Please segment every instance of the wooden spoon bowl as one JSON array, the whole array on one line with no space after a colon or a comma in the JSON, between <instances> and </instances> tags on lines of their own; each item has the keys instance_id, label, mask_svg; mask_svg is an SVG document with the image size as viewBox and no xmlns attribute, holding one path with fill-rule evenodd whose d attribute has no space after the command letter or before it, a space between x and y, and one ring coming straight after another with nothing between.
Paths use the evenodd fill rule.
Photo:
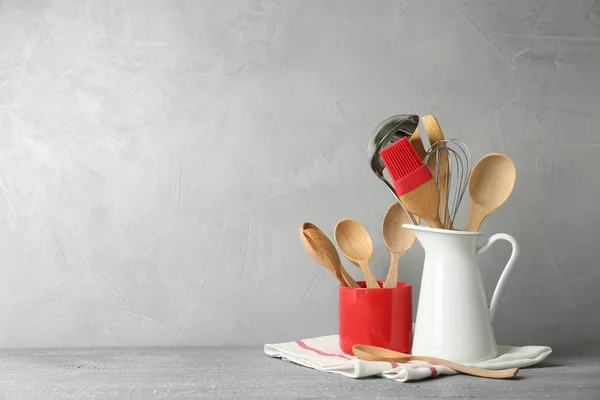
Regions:
<instances>
[{"instance_id":1,"label":"wooden spoon bowl","mask_svg":"<svg viewBox=\"0 0 600 400\"><path fill-rule=\"evenodd\" d=\"M371 272L369 265L369 261L373 253L373 244L370 235L363 225L356 221L351 219L343 219L337 223L334 232L335 239L342 254L354 264L360 268L363 273L368 288L380 288L379 284Z\"/></svg>"},{"instance_id":2,"label":"wooden spoon bowl","mask_svg":"<svg viewBox=\"0 0 600 400\"><path fill-rule=\"evenodd\" d=\"M411 224L410 220L398 202L394 202L388 209L384 217L382 230L384 241L391 255L390 265L384 288L391 288L396 287L398 279L398 264L400 257L406 253L412 246L416 240L416 237L412 231L401 226L406 223ZM415 216L418 225L419 218Z\"/></svg>"},{"instance_id":3,"label":"wooden spoon bowl","mask_svg":"<svg viewBox=\"0 0 600 400\"><path fill-rule=\"evenodd\" d=\"M464 231L477 232L483 220L492 212L501 206L508 198L512 192L516 179L516 168L513 161L506 155L499 153L489 153L482 158L474 167L469 180L470 212Z\"/></svg>"}]
</instances>

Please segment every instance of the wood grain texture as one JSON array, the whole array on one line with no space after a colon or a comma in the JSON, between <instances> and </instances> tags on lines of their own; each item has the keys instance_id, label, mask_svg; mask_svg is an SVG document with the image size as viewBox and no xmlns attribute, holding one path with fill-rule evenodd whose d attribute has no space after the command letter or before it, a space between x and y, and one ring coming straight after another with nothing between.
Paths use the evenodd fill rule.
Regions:
<instances>
[{"instance_id":1,"label":"wood grain texture","mask_svg":"<svg viewBox=\"0 0 600 400\"><path fill-rule=\"evenodd\" d=\"M349 275L343 266L336 248L323 231L315 225L306 221L300 228L300 239L306 251L315 261L329 269L343 286L359 287L355 280Z\"/></svg>"},{"instance_id":2,"label":"wood grain texture","mask_svg":"<svg viewBox=\"0 0 600 400\"><path fill-rule=\"evenodd\" d=\"M427 164L435 179L437 179L440 195L440 217L445 229L453 229L451 222L450 213L448 207L448 174L452 173L449 163L447 151L441 151L429 157ZM432 115L425 115L422 119L431 147L436 148L444 145L442 144L435 144L439 141L445 139L440 126L436 118ZM455 179L457 177L450 177Z\"/></svg>"},{"instance_id":3,"label":"wood grain texture","mask_svg":"<svg viewBox=\"0 0 600 400\"><path fill-rule=\"evenodd\" d=\"M400 257L406 253L412 246L416 240L416 237L412 231L401 226L405 223L412 223L398 202L394 202L388 209L384 217L382 231L384 242L390 252L391 258L387 277L383 288L391 288L396 287L398 279L398 264ZM418 224L420 217L415 217Z\"/></svg>"},{"instance_id":4,"label":"wood grain texture","mask_svg":"<svg viewBox=\"0 0 600 400\"><path fill-rule=\"evenodd\" d=\"M481 224L488 215L502 205L508 198L512 192L516 179L516 168L514 163L509 157L504 154L498 153L489 153L480 159L474 167L469 180L470 212L464 231L478 232Z\"/></svg>"},{"instance_id":5,"label":"wood grain texture","mask_svg":"<svg viewBox=\"0 0 600 400\"><path fill-rule=\"evenodd\" d=\"M536 368L521 369L518 377L511 380L487 380L461 375L440 377L422 381L401 383L381 378L356 379L320 372L264 355L261 346L250 347L226 347L126 348L28 350L3 351L0 355L0 397L8 399L148 399L152 398L187 399L321 399L330 398L353 399L396 399L400 398L421 399L439 398L532 399L600 399L600 352L579 356L554 355Z\"/></svg>"},{"instance_id":6,"label":"wood grain texture","mask_svg":"<svg viewBox=\"0 0 600 400\"><path fill-rule=\"evenodd\" d=\"M413 190L400 197L403 204L410 213L415 215L426 221L431 227L442 229L443 225L439 216L439 190L433 178L425 183Z\"/></svg>"},{"instance_id":7,"label":"wood grain texture","mask_svg":"<svg viewBox=\"0 0 600 400\"><path fill-rule=\"evenodd\" d=\"M370 268L369 261L372 256L374 248L370 235L364 226L355 220L349 219L343 219L336 224L334 231L334 236L340 250L344 256L354 264L360 268L363 273L368 288L376 288L380 287Z\"/></svg>"},{"instance_id":8,"label":"wood grain texture","mask_svg":"<svg viewBox=\"0 0 600 400\"><path fill-rule=\"evenodd\" d=\"M424 159L426 155L426 151L419 131L418 128L416 128L410 139L410 142L419 156L422 161Z\"/></svg>"},{"instance_id":9,"label":"wood grain texture","mask_svg":"<svg viewBox=\"0 0 600 400\"><path fill-rule=\"evenodd\" d=\"M375 346L361 345L353 345L353 354L361 360L406 363L412 361L424 361L436 365L442 365L450 368L458 372L479 377L495 379L506 379L515 377L518 373L519 369L515 368L496 370L483 369L462 364L434 357L422 356L417 356L399 352Z\"/></svg>"}]
</instances>

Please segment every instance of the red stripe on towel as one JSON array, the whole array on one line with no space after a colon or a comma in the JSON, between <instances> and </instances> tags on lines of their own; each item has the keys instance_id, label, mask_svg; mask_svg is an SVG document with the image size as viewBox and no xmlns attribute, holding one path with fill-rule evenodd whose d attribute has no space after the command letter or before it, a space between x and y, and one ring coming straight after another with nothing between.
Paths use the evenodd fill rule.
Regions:
<instances>
[{"instance_id":1,"label":"red stripe on towel","mask_svg":"<svg viewBox=\"0 0 600 400\"><path fill-rule=\"evenodd\" d=\"M437 375L438 373L437 369L434 367L429 367L429 368L431 371L431 377L433 377Z\"/></svg>"},{"instance_id":2,"label":"red stripe on towel","mask_svg":"<svg viewBox=\"0 0 600 400\"><path fill-rule=\"evenodd\" d=\"M346 360L350 360L352 359L342 354L328 353L326 353L322 351L307 345L304 341L298 339L295 343L300 347L303 349L311 351L322 356L334 357L338 357Z\"/></svg>"}]
</instances>

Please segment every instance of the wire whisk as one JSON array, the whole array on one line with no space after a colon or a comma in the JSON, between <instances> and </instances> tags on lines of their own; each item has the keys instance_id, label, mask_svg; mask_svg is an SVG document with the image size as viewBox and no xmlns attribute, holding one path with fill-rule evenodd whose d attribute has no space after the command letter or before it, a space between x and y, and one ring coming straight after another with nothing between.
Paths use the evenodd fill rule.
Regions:
<instances>
[{"instance_id":1,"label":"wire whisk","mask_svg":"<svg viewBox=\"0 0 600 400\"><path fill-rule=\"evenodd\" d=\"M438 186L440 194L440 208L439 215L445 229L453 229L454 220L458 211L466 191L471 171L471 153L465 143L457 139L441 139L431 145L423 161L427 166L432 174Z\"/></svg>"}]
</instances>

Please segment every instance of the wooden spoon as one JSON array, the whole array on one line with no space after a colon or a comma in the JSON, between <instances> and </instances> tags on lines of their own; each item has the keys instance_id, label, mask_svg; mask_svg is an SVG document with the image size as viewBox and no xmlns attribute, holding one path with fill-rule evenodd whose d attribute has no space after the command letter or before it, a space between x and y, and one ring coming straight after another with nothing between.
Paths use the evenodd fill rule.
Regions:
<instances>
[{"instance_id":1,"label":"wooden spoon","mask_svg":"<svg viewBox=\"0 0 600 400\"><path fill-rule=\"evenodd\" d=\"M414 216L417 216L426 221L432 228L443 229L443 224L439 215L439 190L433 176L427 182L407 193L399 197L402 203L408 212Z\"/></svg>"},{"instance_id":2,"label":"wooden spoon","mask_svg":"<svg viewBox=\"0 0 600 400\"><path fill-rule=\"evenodd\" d=\"M398 276L398 264L400 257L406 253L415 242L416 237L411 230L403 228L402 224L406 223L411 224L410 220L398 202L394 202L388 209L383 220L383 229L382 229L384 241L391 255L391 261L387 277L383 287L386 288L393 288L397 286ZM417 216L417 224L420 222Z\"/></svg>"},{"instance_id":3,"label":"wooden spoon","mask_svg":"<svg viewBox=\"0 0 600 400\"><path fill-rule=\"evenodd\" d=\"M353 345L353 354L359 359L367 361L372 361L395 362L404 363L417 360L427 362L436 365L442 365L462 373L474 376L489 378L502 379L515 377L518 373L519 369L515 368L499 370L490 370L468 366L450 361L426 356L416 356L394 351L380 347L364 345Z\"/></svg>"},{"instance_id":4,"label":"wooden spoon","mask_svg":"<svg viewBox=\"0 0 600 400\"><path fill-rule=\"evenodd\" d=\"M426 151L424 147L422 139L418 129L417 127L409 140L411 144L421 159L422 160L424 159L426 155Z\"/></svg>"},{"instance_id":5,"label":"wooden spoon","mask_svg":"<svg viewBox=\"0 0 600 400\"><path fill-rule=\"evenodd\" d=\"M313 259L330 270L336 277L343 286L348 286L357 288L360 287L352 277L348 273L343 266L336 248L323 231L313 224L305 221L300 228L300 237L305 249Z\"/></svg>"},{"instance_id":6,"label":"wooden spoon","mask_svg":"<svg viewBox=\"0 0 600 400\"><path fill-rule=\"evenodd\" d=\"M372 256L373 250L373 244L369 234L363 225L356 221L351 219L343 219L337 223L334 232L335 239L342 254L354 264L360 268L363 273L368 288L380 288L379 284L371 272L369 265L369 261Z\"/></svg>"},{"instance_id":7,"label":"wooden spoon","mask_svg":"<svg viewBox=\"0 0 600 400\"><path fill-rule=\"evenodd\" d=\"M512 160L506 155L499 153L491 153L484 156L473 168L469 181L470 209L470 213L464 231L478 232L481 224L488 215L502 205L510 195L513 189L516 179L516 168Z\"/></svg>"},{"instance_id":8,"label":"wooden spoon","mask_svg":"<svg viewBox=\"0 0 600 400\"><path fill-rule=\"evenodd\" d=\"M438 179L438 186L440 194L440 206L442 222L445 229L454 229L450 224L451 220L447 202L448 180L448 155L446 151L440 151L439 170L439 176L436 167L438 163L437 159L437 155L432 154L428 159L427 166L434 177L434 179ZM438 146L434 143L445 139L437 119L433 115L425 115L422 119L431 147L434 148Z\"/></svg>"}]
</instances>

